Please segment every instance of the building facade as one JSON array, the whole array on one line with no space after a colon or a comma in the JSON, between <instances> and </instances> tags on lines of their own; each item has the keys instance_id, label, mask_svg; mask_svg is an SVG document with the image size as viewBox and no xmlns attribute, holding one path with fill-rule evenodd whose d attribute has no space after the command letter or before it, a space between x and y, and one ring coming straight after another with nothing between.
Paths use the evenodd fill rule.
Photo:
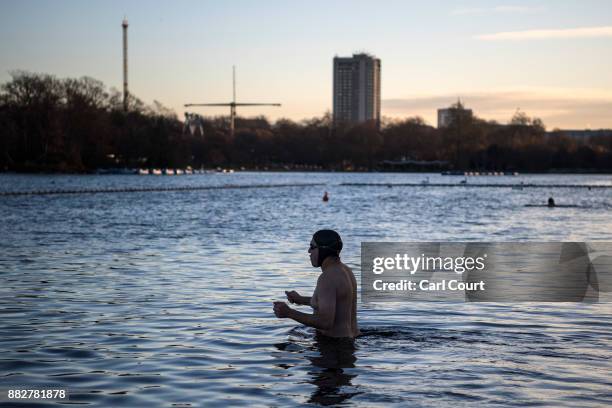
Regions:
<instances>
[{"instance_id":1,"label":"building facade","mask_svg":"<svg viewBox=\"0 0 612 408\"><path fill-rule=\"evenodd\" d=\"M460 117L472 117L473 113L471 109L466 109L462 104L460 100L457 103L448 108L440 109L437 110L437 128L445 128L450 126L455 118Z\"/></svg>"},{"instance_id":2,"label":"building facade","mask_svg":"<svg viewBox=\"0 0 612 408\"><path fill-rule=\"evenodd\" d=\"M380 104L381 98L380 89L381 63L379 59L367 54L355 54L351 57L335 57L333 71L333 115L335 123L346 123L355 124L367 121L374 120L379 127L380 123Z\"/></svg>"}]
</instances>

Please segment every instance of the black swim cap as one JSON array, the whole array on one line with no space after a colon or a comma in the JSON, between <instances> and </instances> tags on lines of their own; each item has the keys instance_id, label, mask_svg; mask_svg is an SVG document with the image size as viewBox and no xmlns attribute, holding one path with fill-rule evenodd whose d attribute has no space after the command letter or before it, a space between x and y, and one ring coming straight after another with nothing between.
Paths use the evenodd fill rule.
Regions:
<instances>
[{"instance_id":1,"label":"black swim cap","mask_svg":"<svg viewBox=\"0 0 612 408\"><path fill-rule=\"evenodd\" d=\"M321 266L326 257L333 256L338 256L343 247L343 244L340 235L336 231L330 230L318 230L313 236L313 240L317 246L319 250L318 255L318 265L316 266Z\"/></svg>"}]
</instances>

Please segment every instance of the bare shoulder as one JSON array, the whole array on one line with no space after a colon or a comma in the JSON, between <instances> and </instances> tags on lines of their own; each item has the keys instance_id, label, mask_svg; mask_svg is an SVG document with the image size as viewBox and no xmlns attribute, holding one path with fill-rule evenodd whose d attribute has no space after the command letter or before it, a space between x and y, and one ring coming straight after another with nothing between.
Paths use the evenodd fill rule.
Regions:
<instances>
[{"instance_id":1,"label":"bare shoulder","mask_svg":"<svg viewBox=\"0 0 612 408\"><path fill-rule=\"evenodd\" d=\"M345 272L346 273L354 280L355 278L354 274L351 268L345 264L343 262L341 265Z\"/></svg>"},{"instance_id":2,"label":"bare shoulder","mask_svg":"<svg viewBox=\"0 0 612 408\"><path fill-rule=\"evenodd\" d=\"M351 268L347 265L344 263L341 264L344 269L345 270L352 274L353 274L353 272Z\"/></svg>"},{"instance_id":3,"label":"bare shoulder","mask_svg":"<svg viewBox=\"0 0 612 408\"><path fill-rule=\"evenodd\" d=\"M321 274L320 274L317 280L317 287L324 287L322 286L329 287L330 285L334 285L334 281L335 281L333 274L327 273L323 273Z\"/></svg>"},{"instance_id":4,"label":"bare shoulder","mask_svg":"<svg viewBox=\"0 0 612 408\"><path fill-rule=\"evenodd\" d=\"M335 283L340 286L345 286L349 283L356 281L354 275L350 267L343 263L340 263L337 267L337 269L333 275ZM347 281L348 278L348 282Z\"/></svg>"}]
</instances>

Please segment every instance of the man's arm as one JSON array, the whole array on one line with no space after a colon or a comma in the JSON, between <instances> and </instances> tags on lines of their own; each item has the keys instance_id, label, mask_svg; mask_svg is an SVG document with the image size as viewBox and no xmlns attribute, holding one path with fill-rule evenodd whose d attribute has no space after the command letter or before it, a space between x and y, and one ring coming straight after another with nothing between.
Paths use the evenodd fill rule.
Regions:
<instances>
[{"instance_id":1,"label":"man's arm","mask_svg":"<svg viewBox=\"0 0 612 408\"><path fill-rule=\"evenodd\" d=\"M320 277L317 283L318 307L314 314L303 313L293 309L289 309L287 316L288 317L302 324L322 330L330 330L333 326L335 317L336 297L336 293L335 288L331 282L327 278Z\"/></svg>"},{"instance_id":2,"label":"man's arm","mask_svg":"<svg viewBox=\"0 0 612 408\"><path fill-rule=\"evenodd\" d=\"M298 304L303 305L311 305L311 297L307 296L301 296L300 303Z\"/></svg>"},{"instance_id":3,"label":"man's arm","mask_svg":"<svg viewBox=\"0 0 612 408\"><path fill-rule=\"evenodd\" d=\"M292 303L299 305L310 305L311 303L311 297L302 296L300 295L295 291L290 291L292 292L285 291L288 300Z\"/></svg>"}]
</instances>

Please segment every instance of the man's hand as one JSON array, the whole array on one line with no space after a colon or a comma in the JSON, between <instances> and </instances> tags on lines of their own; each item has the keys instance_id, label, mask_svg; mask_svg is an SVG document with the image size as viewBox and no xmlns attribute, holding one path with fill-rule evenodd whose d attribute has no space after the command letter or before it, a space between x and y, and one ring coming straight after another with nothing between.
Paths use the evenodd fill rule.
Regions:
<instances>
[{"instance_id":1,"label":"man's hand","mask_svg":"<svg viewBox=\"0 0 612 408\"><path fill-rule=\"evenodd\" d=\"M274 302L274 312L277 318L285 318L289 317L289 314L292 309L284 302Z\"/></svg>"},{"instance_id":2,"label":"man's hand","mask_svg":"<svg viewBox=\"0 0 612 408\"><path fill-rule=\"evenodd\" d=\"M295 291L289 291L291 292L285 291L288 301L293 304L301 304L301 300L302 296L300 295Z\"/></svg>"}]
</instances>

